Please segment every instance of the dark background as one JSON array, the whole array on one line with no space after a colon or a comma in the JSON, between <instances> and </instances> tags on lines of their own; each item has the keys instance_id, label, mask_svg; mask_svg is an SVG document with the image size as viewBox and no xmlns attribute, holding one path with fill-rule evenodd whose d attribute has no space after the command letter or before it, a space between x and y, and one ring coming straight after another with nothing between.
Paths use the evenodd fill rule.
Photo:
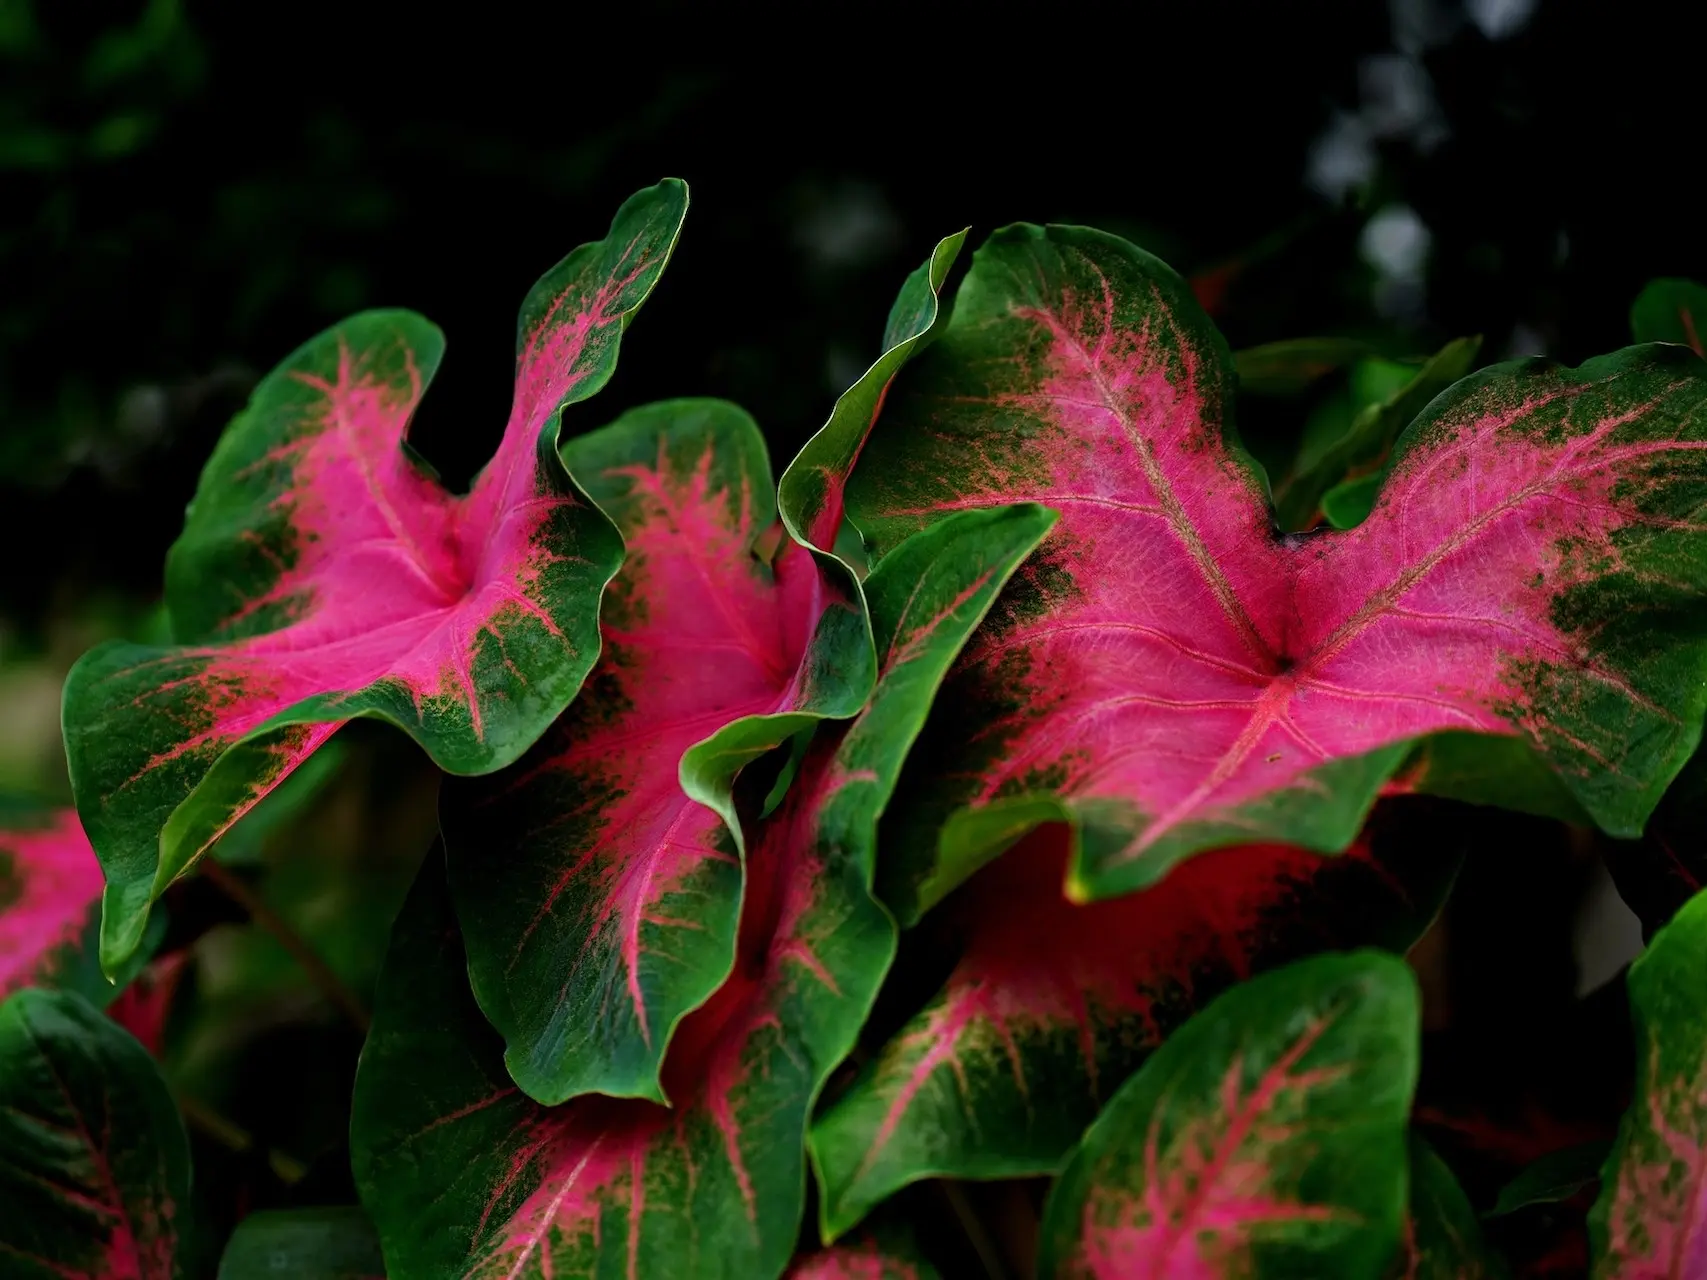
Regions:
<instances>
[{"instance_id":1,"label":"dark background","mask_svg":"<svg viewBox=\"0 0 1707 1280\"><path fill-rule=\"evenodd\" d=\"M104 586L150 594L203 458L252 379L313 332L365 305L409 305L447 329L451 353L415 427L416 442L452 483L465 482L491 449L507 411L515 309L532 279L575 244L599 236L622 197L668 173L690 181L695 202L677 258L626 345L616 383L567 425L593 427L632 403L675 394L723 394L750 407L771 436L779 467L871 357L894 289L940 235L972 223L975 239L1008 220L1075 220L1128 234L1189 274L1213 272L1217 318L1235 346L1315 333L1366 334L1396 352L1422 351L1461 333L1485 334L1484 357L1543 350L1571 362L1625 342L1627 305L1649 276L1702 274L1702 231L1687 199L1700 137L1700 97L1681 5L1513 1L1134 6L1116 13L1049 5L962 19L924 9L802 11L770 28L688 30L706 17L696 6L464 6L452 21L351 4L56 4L3 0L0 35L0 534L28 555L5 575L0 610L20 629ZM1384 280L1360 246L1370 222L1403 232L1409 215L1428 240L1415 272Z\"/></svg>"}]
</instances>

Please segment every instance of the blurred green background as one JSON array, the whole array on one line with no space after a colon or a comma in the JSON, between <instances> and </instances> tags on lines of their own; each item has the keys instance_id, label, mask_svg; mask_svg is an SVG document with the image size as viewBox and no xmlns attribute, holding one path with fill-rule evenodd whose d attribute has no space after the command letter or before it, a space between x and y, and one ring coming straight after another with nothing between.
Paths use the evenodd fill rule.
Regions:
<instances>
[{"instance_id":1,"label":"blurred green background","mask_svg":"<svg viewBox=\"0 0 1707 1280\"><path fill-rule=\"evenodd\" d=\"M1707 276L1693 177L1699 146L1698 50L1681 7L1633 0L1409 0L991 10L978 17L860 7L776 11L761 25L685 4L394 9L346 4L0 1L0 533L10 553L0 583L0 790L65 799L57 700L65 668L98 638L161 635L160 569L203 460L257 375L314 332L362 306L412 306L447 329L450 354L412 435L450 484L464 485L497 441L509 400L515 309L532 280L573 245L599 235L626 194L669 173L689 179L695 201L677 258L628 339L614 384L565 423L585 430L655 397L712 394L740 400L765 426L778 470L872 357L894 290L943 233L1019 220L1085 222L1132 237L1188 274L1236 349L1305 335L1353 338L1385 357L1421 356L1460 336L1482 335L1481 361L1541 352L1571 362L1626 343L1629 303L1652 276ZM338 1023L282 951L197 880L169 904L181 937L216 923L174 1037L174 1080L253 1139L239 1164L283 1144L293 1177L319 1157L331 1199L348 1193L336 1144L358 1037ZM432 830L433 779L417 755L376 727L356 725L329 776L304 782L245 848L222 851L360 994L370 992L391 911ZM1502 956L1475 951L1478 966L1559 951L1577 881L1547 877L1515 925L1505 898L1559 848L1505 824L1486 838L1510 853L1483 914L1506 921ZM1245 396L1240 419L1259 456L1280 468L1303 431L1356 410L1355 370L1288 396ZM263 1180L212 1178L219 1195L269 1197ZM1488 987L1489 1022L1506 1015Z\"/></svg>"}]
</instances>

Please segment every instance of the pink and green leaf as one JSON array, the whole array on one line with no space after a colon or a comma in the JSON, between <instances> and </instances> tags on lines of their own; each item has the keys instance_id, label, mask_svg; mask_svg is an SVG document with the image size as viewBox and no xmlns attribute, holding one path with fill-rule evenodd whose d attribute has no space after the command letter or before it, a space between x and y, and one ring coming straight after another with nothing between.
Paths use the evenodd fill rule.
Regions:
<instances>
[{"instance_id":1,"label":"pink and green leaf","mask_svg":"<svg viewBox=\"0 0 1707 1280\"><path fill-rule=\"evenodd\" d=\"M0 1273L12 1280L178 1280L185 1272L186 1249L181 1238L190 1210L190 1152L177 1109L146 1050L79 996L32 989L16 993L0 1006Z\"/></svg>"},{"instance_id":2,"label":"pink and green leaf","mask_svg":"<svg viewBox=\"0 0 1707 1280\"><path fill-rule=\"evenodd\" d=\"M101 959L110 972L137 949L151 903L228 829L346 721L359 715L385 719L408 731L447 772L485 773L516 760L575 696L599 652L598 602L622 555L617 533L575 484L556 456L561 410L595 393L611 377L621 333L660 277L686 209L686 187L669 180L632 197L617 214L607 239L580 247L536 284L521 307L515 397L499 449L466 495L451 495L409 448L404 435L444 350L438 329L405 311L367 311L310 340L263 381L216 447L166 565L166 594L176 646L103 645L86 654L67 679L64 708L67 750L78 809L108 877Z\"/></svg>"},{"instance_id":3,"label":"pink and green leaf","mask_svg":"<svg viewBox=\"0 0 1707 1280\"><path fill-rule=\"evenodd\" d=\"M741 840L728 790L742 765L825 717L850 717L865 703L873 682L872 642L858 587L841 566L787 539L767 564L756 545L775 520L774 490L759 429L743 411L722 401L674 401L642 408L563 449L571 470L622 532L629 554L605 601L606 651L579 700L515 767L482 779L446 784L441 809L451 881L478 1001L506 1042L509 1072L527 1094L549 1105L588 1092L665 1101L658 1070L677 1022L711 995L730 973L742 896Z\"/></svg>"},{"instance_id":4,"label":"pink and green leaf","mask_svg":"<svg viewBox=\"0 0 1707 1280\"><path fill-rule=\"evenodd\" d=\"M866 1232L857 1238L800 1258L787 1274L787 1280L939 1280L939 1273L906 1239L893 1232Z\"/></svg>"},{"instance_id":5,"label":"pink and green leaf","mask_svg":"<svg viewBox=\"0 0 1707 1280\"><path fill-rule=\"evenodd\" d=\"M1656 935L1646 951L1632 965L1627 979L1636 1032L1636 1090L1602 1174L1602 1191L1588 1218L1596 1280L1673 1280L1707 1274L1707 984L1707 894L1698 894Z\"/></svg>"},{"instance_id":6,"label":"pink and green leaf","mask_svg":"<svg viewBox=\"0 0 1707 1280\"><path fill-rule=\"evenodd\" d=\"M959 959L938 993L876 1052L845 1092L817 1116L810 1134L826 1235L843 1232L904 1185L933 1176L981 1179L1053 1173L1113 1091L1206 1002L1246 978L1319 951L1372 945L1402 951L1426 930L1446 896L1458 865L1434 843L1397 838L1404 814L1395 811L1390 829L1380 813L1369 837L1336 859L1281 845L1219 850L1187 862L1144 892L1080 907L1058 892L1068 847L1063 826L1042 827L985 869L943 907L942 929L959 943Z\"/></svg>"},{"instance_id":7,"label":"pink and green leaf","mask_svg":"<svg viewBox=\"0 0 1707 1280\"><path fill-rule=\"evenodd\" d=\"M74 990L99 1005L112 999L146 959L163 930L164 920L157 920L135 955L111 983L101 972L98 954L101 897L104 883L101 867L74 810L49 811L23 805L7 805L0 822L0 1000L29 985Z\"/></svg>"},{"instance_id":8,"label":"pink and green leaf","mask_svg":"<svg viewBox=\"0 0 1707 1280\"><path fill-rule=\"evenodd\" d=\"M1216 1280L1220 1277L1310 1276L1313 1280L1364 1280L1382 1274L1400 1249L1408 1180L1406 1123L1417 1072L1419 1002L1414 980L1401 960L1376 951L1310 959L1233 988L1172 1036L1116 1094L1090 1129L1050 1192L1043 1216L1037 1275L1088 1280Z\"/></svg>"},{"instance_id":9,"label":"pink and green leaf","mask_svg":"<svg viewBox=\"0 0 1707 1280\"><path fill-rule=\"evenodd\" d=\"M1023 507L976 513L934 529L880 565L868 584L884 671L867 711L851 725L823 724L777 809L750 832L737 952L731 976L677 1028L661 1076L670 1109L644 1099L590 1095L543 1108L512 1085L496 1039L466 992L462 948L430 866L397 927L357 1085L352 1141L359 1184L396 1273L468 1276L707 1275L753 1280L780 1275L794 1251L805 1200L807 1120L825 1078L852 1046L894 952L894 924L869 893L875 821L936 684L1017 563L1051 526L1049 512Z\"/></svg>"},{"instance_id":10,"label":"pink and green leaf","mask_svg":"<svg viewBox=\"0 0 1707 1280\"><path fill-rule=\"evenodd\" d=\"M1707 287L1688 279L1669 278L1651 281L1638 296L1631 308L1630 323L1633 340L1639 343L1664 342L1686 346L1698 356L1707 356Z\"/></svg>"},{"instance_id":11,"label":"pink and green leaf","mask_svg":"<svg viewBox=\"0 0 1707 1280\"><path fill-rule=\"evenodd\" d=\"M907 278L887 320L881 356L838 400L827 423L811 438L785 470L778 487L782 516L791 533L804 544L826 551L832 551L845 524L845 485L896 374L932 341L942 315L938 297L967 236L964 230L940 241L929 259Z\"/></svg>"},{"instance_id":12,"label":"pink and green leaf","mask_svg":"<svg viewBox=\"0 0 1707 1280\"><path fill-rule=\"evenodd\" d=\"M1707 527L1699 515L1707 473L1707 367L1679 348L1639 347L1568 369L1532 360L1485 369L1432 400L1395 445L1372 515L1356 529L1281 536L1260 477L1228 420L1233 377L1223 341L1174 272L1118 238L1079 228L1018 226L996 233L978 253L936 341L896 377L846 490L849 514L877 553L953 511L1027 499L1059 508L1062 519L944 686L930 745L900 785L889 820L883 895L908 920L1037 822L1065 818L1078 827L1068 891L1087 900L1152 884L1180 859L1213 846L1271 840L1334 852L1352 841L1371 802L1420 741L1445 732L1538 758L1580 809L1611 833L1633 836L1697 741L1707 700L1707 636L1700 620ZM1425 768L1409 784L1438 792L1449 784Z\"/></svg>"},{"instance_id":13,"label":"pink and green leaf","mask_svg":"<svg viewBox=\"0 0 1707 1280\"><path fill-rule=\"evenodd\" d=\"M1476 1213L1449 1167L1426 1143L1413 1135L1411 1140L1409 1202L1398 1259L1388 1271L1388 1280L1507 1280L1507 1266L1485 1241Z\"/></svg>"}]
</instances>

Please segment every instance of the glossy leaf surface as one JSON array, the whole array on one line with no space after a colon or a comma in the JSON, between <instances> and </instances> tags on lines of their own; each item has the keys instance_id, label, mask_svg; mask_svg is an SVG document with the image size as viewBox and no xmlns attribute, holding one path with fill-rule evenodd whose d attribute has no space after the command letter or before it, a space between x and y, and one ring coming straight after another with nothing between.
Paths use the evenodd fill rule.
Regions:
<instances>
[{"instance_id":1,"label":"glossy leaf surface","mask_svg":"<svg viewBox=\"0 0 1707 1280\"><path fill-rule=\"evenodd\" d=\"M1688 279L1658 279L1650 282L1633 303L1630 318L1632 336L1635 342L1666 342L1686 346L1699 356L1707 355L1703 344L1707 339L1707 288Z\"/></svg>"},{"instance_id":2,"label":"glossy leaf surface","mask_svg":"<svg viewBox=\"0 0 1707 1280\"><path fill-rule=\"evenodd\" d=\"M842 569L786 538L770 564L754 548L775 519L772 481L759 429L741 409L718 401L676 401L642 408L564 448L571 470L622 531L629 553L605 604L607 650L582 697L513 770L445 787L442 811L454 899L465 930L476 996L506 1041L509 1072L529 1095L551 1105L587 1091L664 1100L657 1074L676 1022L711 996L731 970L742 889L741 844L727 792L738 767L824 717L851 715L864 704L874 679L871 640L856 586Z\"/></svg>"},{"instance_id":3,"label":"glossy leaf surface","mask_svg":"<svg viewBox=\"0 0 1707 1280\"><path fill-rule=\"evenodd\" d=\"M1633 836L1695 744L1707 703L1699 565L1707 551L1698 511L1707 471L1703 365L1677 347L1635 348L1570 370L1533 360L1483 370L1433 401L1396 444L1374 511L1357 529L1280 537L1258 475L1227 420L1231 378L1224 343L1172 271L1120 239L1080 228L1018 226L997 233L978 253L937 341L897 378L848 488L848 510L877 552L953 511L1024 498L1061 510L1061 523L972 646L937 707L942 729L902 783L893 808L883 896L909 919L1039 820L1070 819L1081 834L1068 889L1085 900L1153 884L1177 860L1205 848L1270 839L1330 852L1350 843L1376 793L1421 738L1443 731L1543 759L1577 805L1609 831Z\"/></svg>"},{"instance_id":4,"label":"glossy leaf surface","mask_svg":"<svg viewBox=\"0 0 1707 1280\"><path fill-rule=\"evenodd\" d=\"M1604 1170L1602 1190L1589 1219L1595 1280L1669 1280L1707 1274L1707 985L1707 894L1699 894L1684 906L1629 969L1628 983L1636 1030L1636 1091Z\"/></svg>"},{"instance_id":5,"label":"glossy leaf surface","mask_svg":"<svg viewBox=\"0 0 1707 1280\"><path fill-rule=\"evenodd\" d=\"M1358 1280L1381 1274L1400 1250L1408 1179L1406 1119L1417 1072L1418 997L1405 964L1379 952L1361 952L1306 960L1230 990L1173 1036L1111 1100L1055 1184L1044 1210L1038 1276L1115 1280L1240 1277Z\"/></svg>"},{"instance_id":6,"label":"glossy leaf surface","mask_svg":"<svg viewBox=\"0 0 1707 1280\"><path fill-rule=\"evenodd\" d=\"M188 1215L191 1174L188 1143L175 1105L144 1048L75 993L24 990L0 1005L0 1273L14 1280L175 1280L183 1274L184 1252L178 1237Z\"/></svg>"},{"instance_id":7,"label":"glossy leaf surface","mask_svg":"<svg viewBox=\"0 0 1707 1280\"><path fill-rule=\"evenodd\" d=\"M108 876L101 957L110 971L137 949L151 902L224 832L352 716L378 716L407 730L447 772L484 773L514 761L572 700L598 653L598 601L622 554L617 534L575 486L555 454L561 409L598 391L613 371L620 334L660 277L686 209L686 188L671 180L637 194L619 210L607 239L579 248L536 284L522 306L513 410L497 451L466 496L450 495L405 444L406 429L444 350L440 331L409 311L367 311L312 339L263 380L210 459L165 573L175 648L109 642L84 655L67 680L64 710L67 750L79 811Z\"/></svg>"},{"instance_id":8,"label":"glossy leaf surface","mask_svg":"<svg viewBox=\"0 0 1707 1280\"><path fill-rule=\"evenodd\" d=\"M378 1238L365 1214L355 1206L290 1210L270 1210L251 1214L238 1223L220 1261L219 1280L264 1280L271 1276L283 1280L386 1280Z\"/></svg>"},{"instance_id":9,"label":"glossy leaf surface","mask_svg":"<svg viewBox=\"0 0 1707 1280\"><path fill-rule=\"evenodd\" d=\"M74 810L46 811L10 806L0 818L0 1000L27 985L75 990L98 1005L110 1001L146 957L160 933L159 926L111 984L100 971L98 952L101 895L105 884L101 867Z\"/></svg>"},{"instance_id":10,"label":"glossy leaf surface","mask_svg":"<svg viewBox=\"0 0 1707 1280\"><path fill-rule=\"evenodd\" d=\"M671 1109L644 1100L586 1096L547 1109L519 1092L504 1071L497 1042L466 992L461 947L441 892L425 872L397 928L357 1086L353 1143L359 1184L398 1275L543 1276L588 1274L776 1277L793 1253L804 1203L806 1119L825 1078L851 1047L894 951L894 925L869 894L875 820L938 681L1017 563L1048 530L1050 513L1025 507L976 513L939 526L886 559L867 582L883 673L861 718L821 726L778 809L749 832L746 888L734 970L707 1003L683 1019L661 1073Z\"/></svg>"},{"instance_id":11,"label":"glossy leaf surface","mask_svg":"<svg viewBox=\"0 0 1707 1280\"><path fill-rule=\"evenodd\" d=\"M926 1177L991 1178L1053 1173L1113 1092L1171 1034L1214 997L1243 979L1319 951L1374 944L1402 952L1430 925L1456 873L1456 861L1438 848L1383 838L1379 815L1374 838L1331 860L1293 847L1255 846L1217 851L1182 865L1155 887L1114 900L1079 907L1059 895L1067 838L1059 825L1038 830L984 871L942 908L944 929L960 940L960 958L939 992L875 1053L852 1085L816 1118L811 1136L827 1228L843 1231L901 1186Z\"/></svg>"}]
</instances>

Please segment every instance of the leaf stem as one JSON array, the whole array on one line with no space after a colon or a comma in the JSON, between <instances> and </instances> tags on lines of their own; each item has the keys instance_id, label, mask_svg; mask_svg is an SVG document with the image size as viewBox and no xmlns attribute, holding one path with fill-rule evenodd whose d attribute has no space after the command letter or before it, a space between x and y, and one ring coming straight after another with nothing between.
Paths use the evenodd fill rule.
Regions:
<instances>
[{"instance_id":1,"label":"leaf stem","mask_svg":"<svg viewBox=\"0 0 1707 1280\"><path fill-rule=\"evenodd\" d=\"M943 1180L938 1184L956 1217L962 1230L990 1280L1009 1280L1009 1274L999 1249L982 1222L959 1183L951 1180Z\"/></svg>"},{"instance_id":2,"label":"leaf stem","mask_svg":"<svg viewBox=\"0 0 1707 1280\"><path fill-rule=\"evenodd\" d=\"M186 1121L190 1126L220 1145L240 1155L253 1151L257 1145L253 1136L245 1129L196 1100L180 1093L176 1098ZM303 1180L308 1171L307 1166L295 1158L277 1149L269 1148L265 1153L270 1167L276 1176L288 1186Z\"/></svg>"},{"instance_id":3,"label":"leaf stem","mask_svg":"<svg viewBox=\"0 0 1707 1280\"><path fill-rule=\"evenodd\" d=\"M247 912L253 922L276 939L301 967L311 982L330 1003L342 1012L357 1029L365 1035L370 1025L370 1017L361 1000L286 920L270 907L262 897L240 877L210 857L201 860L201 871L228 897Z\"/></svg>"}]
</instances>

